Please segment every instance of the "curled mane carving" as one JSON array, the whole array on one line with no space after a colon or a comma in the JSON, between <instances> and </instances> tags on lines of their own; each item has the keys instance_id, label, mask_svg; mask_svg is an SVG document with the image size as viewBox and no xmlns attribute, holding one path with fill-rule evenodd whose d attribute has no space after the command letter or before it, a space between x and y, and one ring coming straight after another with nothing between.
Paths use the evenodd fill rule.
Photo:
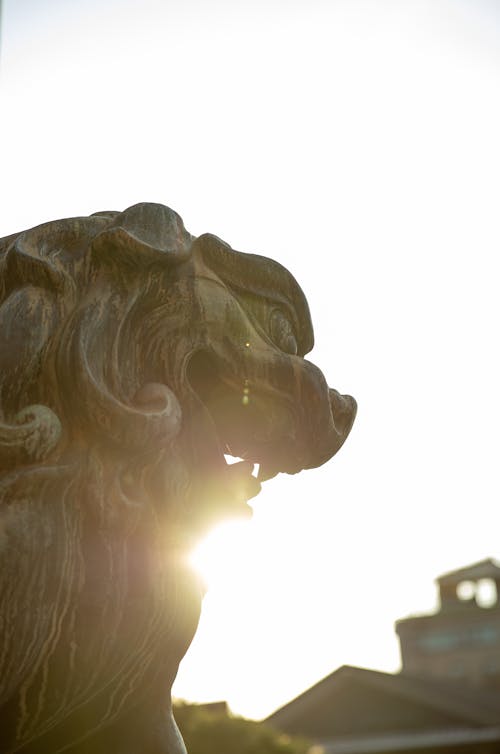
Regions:
<instances>
[{"instance_id":1,"label":"curled mane carving","mask_svg":"<svg viewBox=\"0 0 500 754\"><path fill-rule=\"evenodd\" d=\"M0 252L0 409L0 468L4 473L0 481L0 506L8 526L21 509L27 532L23 547L29 563L40 559L40 530L44 528L47 548L54 546L57 532L65 532L53 555L52 567L63 570L68 592L90 599L99 577L110 593L120 585L119 567L126 568L114 551L100 575L80 566L87 559L83 517L93 515L100 530L100 543L93 545L98 559L122 530L136 530L140 508L168 493L168 483L182 485L182 479L165 479L160 491L157 469L176 453L171 446L182 425L176 364L166 358L160 375L157 350L168 349L169 304L163 298L178 265L188 258L192 240L176 213L160 205L138 205L124 212L51 222L4 240ZM12 622L33 621L28 606L34 595L45 625L60 618L61 603L53 598L54 584L40 578L37 591L26 588L25 595L11 594ZM29 680L46 638L42 632L30 655L23 658L14 645L1 667L2 689L7 696L26 668L26 695L39 684L36 674ZM32 712L18 721L12 735L24 742L40 734L49 723ZM96 693L105 676L121 671L111 656L103 657L102 679L94 666ZM0 538L4 548L15 545L12 536ZM94 628L105 635L106 625L100 621ZM76 696L69 682L68 699ZM157 327L162 312L162 331ZM29 581L28 571L19 575Z\"/></svg>"},{"instance_id":2,"label":"curled mane carving","mask_svg":"<svg viewBox=\"0 0 500 754\"><path fill-rule=\"evenodd\" d=\"M143 447L173 438L179 427L180 410L174 395L167 387L146 388L159 377L147 370L148 359L141 357L151 343L137 342L143 333L140 324L161 301L154 301L154 293L161 295L161 277L168 277L169 270L188 257L191 238L174 212L159 205L138 205L122 213L112 213L48 223L9 239L2 250L0 278L3 282L0 317L3 346L7 364L2 364L1 406L15 407L16 415L5 415L0 448L0 459L11 458L18 437L25 453L31 453L33 460L58 460L67 445L80 444L89 431L98 442L116 443L121 447ZM29 452L17 426L29 420L33 427ZM26 412L26 400L47 407ZM22 356L12 356L12 342L15 337ZM131 338L136 359L127 358ZM37 442L35 426L40 426Z\"/></svg>"}]
</instances>

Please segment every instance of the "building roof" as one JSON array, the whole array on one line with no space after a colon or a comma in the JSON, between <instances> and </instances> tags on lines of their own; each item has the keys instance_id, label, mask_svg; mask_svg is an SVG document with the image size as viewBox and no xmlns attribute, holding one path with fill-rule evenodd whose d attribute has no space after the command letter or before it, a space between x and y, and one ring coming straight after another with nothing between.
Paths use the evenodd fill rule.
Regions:
<instances>
[{"instance_id":1,"label":"building roof","mask_svg":"<svg viewBox=\"0 0 500 754\"><path fill-rule=\"evenodd\" d=\"M488 558L460 569L448 572L438 577L436 580L439 585L453 585L463 581L471 580L472 581L485 578L500 579L500 566L492 558Z\"/></svg>"},{"instance_id":2,"label":"building roof","mask_svg":"<svg viewBox=\"0 0 500 754\"><path fill-rule=\"evenodd\" d=\"M495 740L500 741L500 694L460 684L402 674L395 675L351 666L343 666L267 718L265 722L287 733L306 736L329 746L327 752L379 751L369 747L378 739L385 742L386 750L391 750L390 739L400 742L402 749L405 736L415 743L419 737L423 740L436 740L436 736L462 730L471 738L481 730L494 728L499 734Z\"/></svg>"}]
</instances>

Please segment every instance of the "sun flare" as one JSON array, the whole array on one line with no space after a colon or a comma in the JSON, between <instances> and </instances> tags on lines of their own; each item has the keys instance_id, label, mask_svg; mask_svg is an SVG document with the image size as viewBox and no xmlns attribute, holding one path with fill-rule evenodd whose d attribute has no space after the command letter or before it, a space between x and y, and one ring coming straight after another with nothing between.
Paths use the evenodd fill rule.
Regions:
<instances>
[{"instance_id":1,"label":"sun flare","mask_svg":"<svg viewBox=\"0 0 500 754\"><path fill-rule=\"evenodd\" d=\"M215 527L198 543L189 556L189 563L200 576L208 589L217 584L222 587L238 582L244 570L248 568L248 558L250 543L250 530L248 518L243 520L228 520ZM226 463L230 465L241 463L243 459L225 454ZM259 470L259 464L254 464L252 476L257 477Z\"/></svg>"},{"instance_id":2,"label":"sun flare","mask_svg":"<svg viewBox=\"0 0 500 754\"><path fill-rule=\"evenodd\" d=\"M237 583L240 579L242 571L248 566L249 532L250 522L246 521L228 521L216 527L199 543L191 553L189 560L191 565L202 578L208 589L216 585L227 586Z\"/></svg>"}]
</instances>

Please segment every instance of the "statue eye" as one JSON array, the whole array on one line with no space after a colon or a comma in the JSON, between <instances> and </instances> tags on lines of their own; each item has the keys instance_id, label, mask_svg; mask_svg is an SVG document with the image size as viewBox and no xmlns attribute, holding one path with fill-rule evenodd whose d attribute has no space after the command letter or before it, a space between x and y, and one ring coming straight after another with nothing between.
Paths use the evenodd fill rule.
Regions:
<instances>
[{"instance_id":1,"label":"statue eye","mask_svg":"<svg viewBox=\"0 0 500 754\"><path fill-rule=\"evenodd\" d=\"M279 310L274 310L270 319L270 334L271 338L278 348L284 352L292 355L296 355L298 351L298 347L292 324L286 316Z\"/></svg>"}]
</instances>

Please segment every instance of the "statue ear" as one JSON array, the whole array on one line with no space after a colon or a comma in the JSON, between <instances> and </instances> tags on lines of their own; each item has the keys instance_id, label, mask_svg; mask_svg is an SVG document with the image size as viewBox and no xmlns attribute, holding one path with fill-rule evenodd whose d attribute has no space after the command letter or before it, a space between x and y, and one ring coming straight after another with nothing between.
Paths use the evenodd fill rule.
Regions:
<instances>
[{"instance_id":1,"label":"statue ear","mask_svg":"<svg viewBox=\"0 0 500 754\"><path fill-rule=\"evenodd\" d=\"M190 258L192 237L185 229L182 220L178 214L164 205L153 203L139 203L110 218L113 222L94 237L91 247L97 261L107 260L112 263L125 262L134 267L159 263L178 264Z\"/></svg>"}]
</instances>

